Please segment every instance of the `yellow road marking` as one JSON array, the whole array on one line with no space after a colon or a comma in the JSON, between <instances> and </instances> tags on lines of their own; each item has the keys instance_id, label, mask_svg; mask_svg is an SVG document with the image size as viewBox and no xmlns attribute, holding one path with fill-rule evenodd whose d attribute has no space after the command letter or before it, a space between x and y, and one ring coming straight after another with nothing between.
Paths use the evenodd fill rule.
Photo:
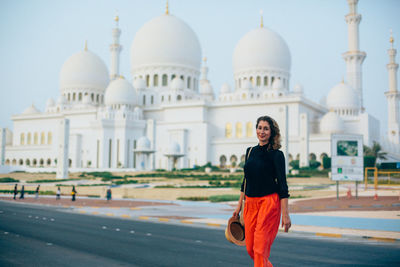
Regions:
<instances>
[{"instance_id":1,"label":"yellow road marking","mask_svg":"<svg viewBox=\"0 0 400 267\"><path fill-rule=\"evenodd\" d=\"M218 227L222 225L215 223L207 223L208 226L214 226Z\"/></svg>"},{"instance_id":2,"label":"yellow road marking","mask_svg":"<svg viewBox=\"0 0 400 267\"><path fill-rule=\"evenodd\" d=\"M327 233L316 233L317 236L333 237L337 238L341 238L342 236L341 234Z\"/></svg>"},{"instance_id":3,"label":"yellow road marking","mask_svg":"<svg viewBox=\"0 0 400 267\"><path fill-rule=\"evenodd\" d=\"M157 220L164 222L169 222L169 219L167 218L160 218Z\"/></svg>"}]
</instances>

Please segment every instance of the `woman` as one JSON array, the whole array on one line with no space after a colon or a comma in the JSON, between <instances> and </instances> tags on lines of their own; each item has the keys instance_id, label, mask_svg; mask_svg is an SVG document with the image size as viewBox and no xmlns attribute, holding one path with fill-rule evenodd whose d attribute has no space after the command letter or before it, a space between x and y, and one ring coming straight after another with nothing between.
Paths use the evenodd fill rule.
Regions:
<instances>
[{"instance_id":1,"label":"woman","mask_svg":"<svg viewBox=\"0 0 400 267\"><path fill-rule=\"evenodd\" d=\"M59 200L60 198L61 192L60 187L59 185L56 193L56 200Z\"/></svg>"},{"instance_id":2,"label":"woman","mask_svg":"<svg viewBox=\"0 0 400 267\"><path fill-rule=\"evenodd\" d=\"M257 119L256 127L256 131L259 144L252 148L248 148L246 152L246 162L244 166L244 180L242 185L240 198L236 209L233 214L235 217L239 215L244 197L246 198L244 211L245 233L246 248L250 256L254 261L254 266L272 266L268 259L270 254L270 249L278 231L281 215L282 213L282 226L287 233L291 225L288 208L288 200L289 194L286 180L285 163L285 159L283 154L280 150L280 132L279 127L275 120L268 116L263 116Z\"/></svg>"},{"instance_id":3,"label":"woman","mask_svg":"<svg viewBox=\"0 0 400 267\"><path fill-rule=\"evenodd\" d=\"M72 197L72 201L75 201L76 197L76 193L77 193L74 185L71 192Z\"/></svg>"}]
</instances>

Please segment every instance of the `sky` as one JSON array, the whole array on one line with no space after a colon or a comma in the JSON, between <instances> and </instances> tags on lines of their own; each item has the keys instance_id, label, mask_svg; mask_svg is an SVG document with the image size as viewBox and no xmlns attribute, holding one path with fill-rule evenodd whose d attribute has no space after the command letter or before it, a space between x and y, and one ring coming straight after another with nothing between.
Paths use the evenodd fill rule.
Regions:
<instances>
[{"instance_id":1,"label":"sky","mask_svg":"<svg viewBox=\"0 0 400 267\"><path fill-rule=\"evenodd\" d=\"M130 48L136 32L148 21L165 13L166 0L0 0L0 69L2 84L0 92L0 127L12 128L11 116L22 112L32 104L43 111L49 96L56 100L59 95L59 76L62 65L69 57L83 49L87 39L89 50L101 57L107 66L111 66L109 47L112 41L111 31L115 24L113 19L117 13L120 19L119 26L122 32L120 40L122 45L120 73L130 80ZM344 17L350 11L346 0L169 0L169 12L186 22L197 35L209 69L209 79L217 95L222 83L228 82L233 87L232 57L235 46L246 33L260 25L260 10L263 10L264 26L280 34L287 43L291 53L292 60L290 86L292 88L298 83L303 84L305 96L317 103L336 85L346 78L346 66L341 54L348 50L347 25ZM363 64L363 79L364 105L367 112L381 121L381 134L387 134L387 102L383 92L388 91L388 74L387 70L390 29L393 29L394 48L400 49L400 0L359 0L358 11L362 16L360 27L360 50L366 52L367 56ZM397 55L396 62L400 61Z\"/></svg>"}]
</instances>

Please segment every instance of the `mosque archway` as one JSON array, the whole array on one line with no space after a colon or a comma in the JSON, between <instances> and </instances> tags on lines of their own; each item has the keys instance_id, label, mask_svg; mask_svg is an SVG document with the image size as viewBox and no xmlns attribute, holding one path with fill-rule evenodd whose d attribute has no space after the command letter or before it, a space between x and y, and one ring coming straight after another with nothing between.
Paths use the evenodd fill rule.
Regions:
<instances>
[{"instance_id":1,"label":"mosque archway","mask_svg":"<svg viewBox=\"0 0 400 267\"><path fill-rule=\"evenodd\" d=\"M221 155L219 159L220 163L220 168L225 168L226 166L227 159L225 155L222 155L222 157Z\"/></svg>"}]
</instances>

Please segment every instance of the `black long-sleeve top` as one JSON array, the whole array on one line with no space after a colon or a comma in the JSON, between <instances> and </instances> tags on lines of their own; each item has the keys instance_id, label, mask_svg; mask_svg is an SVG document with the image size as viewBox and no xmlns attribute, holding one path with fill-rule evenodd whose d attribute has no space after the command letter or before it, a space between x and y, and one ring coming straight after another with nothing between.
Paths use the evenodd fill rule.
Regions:
<instances>
[{"instance_id":1,"label":"black long-sleeve top","mask_svg":"<svg viewBox=\"0 0 400 267\"><path fill-rule=\"evenodd\" d=\"M246 190L245 195L249 197L262 197L277 192L281 199L290 197L287 186L285 166L285 160L283 152L279 150L267 150L268 145L261 146L257 144L251 151L248 156L250 148L247 148L246 154L247 158L244 168L244 179L241 187L241 191L244 192L244 181L246 178Z\"/></svg>"}]
</instances>

